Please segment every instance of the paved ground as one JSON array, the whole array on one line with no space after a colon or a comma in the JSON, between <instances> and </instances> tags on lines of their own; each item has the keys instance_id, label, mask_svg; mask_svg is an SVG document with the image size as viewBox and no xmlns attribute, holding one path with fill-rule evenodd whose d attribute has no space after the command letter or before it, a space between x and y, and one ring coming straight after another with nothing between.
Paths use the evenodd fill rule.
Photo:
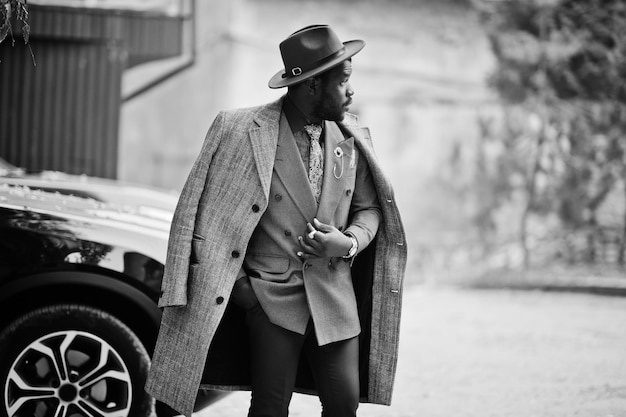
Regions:
<instances>
[{"instance_id":1,"label":"paved ground","mask_svg":"<svg viewBox=\"0 0 626 417\"><path fill-rule=\"evenodd\" d=\"M405 290L399 368L392 407L361 405L359 417L476 417L626 417L626 298L581 294L502 290L449 290L415 287ZM234 393L195 417L242 417L246 415L249 393ZM291 417L319 416L319 407L316 398L296 394L291 405Z\"/></svg>"}]
</instances>

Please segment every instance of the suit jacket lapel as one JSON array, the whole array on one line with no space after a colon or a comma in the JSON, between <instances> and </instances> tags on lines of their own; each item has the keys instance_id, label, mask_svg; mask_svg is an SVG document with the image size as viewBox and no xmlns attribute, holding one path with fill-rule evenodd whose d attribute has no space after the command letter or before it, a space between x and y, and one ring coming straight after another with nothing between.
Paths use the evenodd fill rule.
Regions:
<instances>
[{"instance_id":1,"label":"suit jacket lapel","mask_svg":"<svg viewBox=\"0 0 626 417\"><path fill-rule=\"evenodd\" d=\"M323 185L319 208L316 203L310 187L307 170L303 163L290 127L281 110L282 100L278 108L278 121L276 130L262 131L262 138L269 134L278 138L275 155L256 150L255 143L262 148L261 144L265 139L254 137L258 131L251 131L251 136L257 159L257 166L262 165L264 170L273 168L301 213L307 221L312 221L313 217L317 217L321 222L330 222L338 204L343 196L344 178L342 168L346 171L354 150L354 138L344 139L344 135L336 123L326 121L324 126L325 132L325 157ZM261 175L261 180L268 196L271 177L266 171L262 171L267 175ZM343 157L336 156L335 151L339 147L343 153ZM265 160L260 164L259 159ZM261 135L261 129L257 134ZM292 161L300 161L299 164ZM271 161L266 160L271 157Z\"/></svg>"},{"instance_id":2,"label":"suit jacket lapel","mask_svg":"<svg viewBox=\"0 0 626 417\"><path fill-rule=\"evenodd\" d=\"M284 185L287 191L306 220L311 222L315 215L317 207L310 185L307 171L304 166L294 138L287 120L283 115L280 119L280 127L278 137L278 143L274 166L274 170Z\"/></svg>"},{"instance_id":3,"label":"suit jacket lapel","mask_svg":"<svg viewBox=\"0 0 626 417\"><path fill-rule=\"evenodd\" d=\"M343 195L344 181L344 175L347 170L354 147L354 138L345 139L341 131L336 123L325 121L325 157L323 187L319 207L317 213L317 218L324 223L329 223Z\"/></svg>"},{"instance_id":4,"label":"suit jacket lapel","mask_svg":"<svg viewBox=\"0 0 626 417\"><path fill-rule=\"evenodd\" d=\"M263 107L255 116L255 121L258 126L250 129L249 134L257 169L264 194L267 197L269 193L277 143L280 116L282 105L282 98L275 102Z\"/></svg>"}]
</instances>

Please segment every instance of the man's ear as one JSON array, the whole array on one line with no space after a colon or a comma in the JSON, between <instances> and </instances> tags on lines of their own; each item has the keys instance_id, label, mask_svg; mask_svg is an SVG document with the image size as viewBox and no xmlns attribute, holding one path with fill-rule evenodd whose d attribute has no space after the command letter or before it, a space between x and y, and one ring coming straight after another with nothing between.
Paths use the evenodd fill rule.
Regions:
<instances>
[{"instance_id":1,"label":"man's ear","mask_svg":"<svg viewBox=\"0 0 626 417\"><path fill-rule=\"evenodd\" d=\"M312 77L314 78L310 78L305 81L306 89L308 95L315 95L319 89L320 87L320 79L317 77Z\"/></svg>"}]
</instances>

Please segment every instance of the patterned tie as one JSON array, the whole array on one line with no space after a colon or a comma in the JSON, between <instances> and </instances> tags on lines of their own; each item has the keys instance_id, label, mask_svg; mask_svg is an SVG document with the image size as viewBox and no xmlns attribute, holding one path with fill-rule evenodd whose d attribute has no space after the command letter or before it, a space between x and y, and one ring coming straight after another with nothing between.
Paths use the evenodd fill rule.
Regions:
<instances>
[{"instance_id":1,"label":"patterned tie","mask_svg":"<svg viewBox=\"0 0 626 417\"><path fill-rule=\"evenodd\" d=\"M310 124L303 127L311 139L310 144L309 167L309 179L314 196L318 205L321 193L324 167L324 161L322 147L320 143L320 138L322 131L322 126L319 124Z\"/></svg>"}]
</instances>

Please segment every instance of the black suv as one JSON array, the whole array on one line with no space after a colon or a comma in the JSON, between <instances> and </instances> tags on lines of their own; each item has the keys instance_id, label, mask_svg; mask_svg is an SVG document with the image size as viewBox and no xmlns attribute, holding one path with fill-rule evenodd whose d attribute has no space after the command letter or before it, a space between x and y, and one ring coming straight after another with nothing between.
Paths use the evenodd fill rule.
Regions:
<instances>
[{"instance_id":1,"label":"black suv","mask_svg":"<svg viewBox=\"0 0 626 417\"><path fill-rule=\"evenodd\" d=\"M159 294L171 218L177 197L173 194L101 180L57 174L28 176L22 172L4 169L0 178L0 416L20 417L75 416L149 416L154 412L153 400L144 392L143 387L161 316L156 303ZM197 410L221 396L213 391L200 394ZM157 415L171 415L172 411L157 403Z\"/></svg>"}]
</instances>

